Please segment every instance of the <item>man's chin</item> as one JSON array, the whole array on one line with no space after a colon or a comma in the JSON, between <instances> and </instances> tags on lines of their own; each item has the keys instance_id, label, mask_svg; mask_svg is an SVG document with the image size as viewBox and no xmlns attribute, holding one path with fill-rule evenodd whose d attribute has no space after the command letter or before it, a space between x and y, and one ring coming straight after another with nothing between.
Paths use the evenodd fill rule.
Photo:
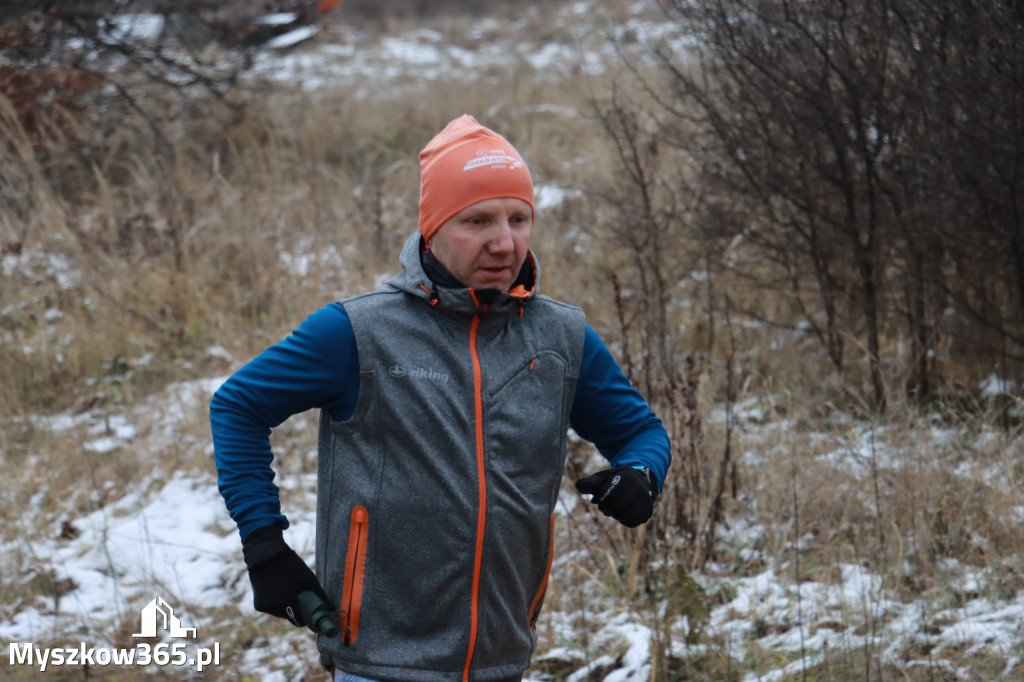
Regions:
<instances>
[{"instance_id":1,"label":"man's chin","mask_svg":"<svg viewBox=\"0 0 1024 682\"><path fill-rule=\"evenodd\" d=\"M482 276L473 278L472 288L477 289L497 289L506 293L511 285L510 277L506 275L500 276Z\"/></svg>"},{"instance_id":2,"label":"man's chin","mask_svg":"<svg viewBox=\"0 0 1024 682\"><path fill-rule=\"evenodd\" d=\"M510 285L506 282L481 282L472 287L473 289L478 291L485 290L495 290L506 294Z\"/></svg>"}]
</instances>

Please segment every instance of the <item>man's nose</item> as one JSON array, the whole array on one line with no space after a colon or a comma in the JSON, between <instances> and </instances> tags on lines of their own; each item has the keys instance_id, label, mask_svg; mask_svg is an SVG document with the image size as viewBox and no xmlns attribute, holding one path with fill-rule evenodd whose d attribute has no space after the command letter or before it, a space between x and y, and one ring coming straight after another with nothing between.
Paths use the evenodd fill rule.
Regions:
<instances>
[{"instance_id":1,"label":"man's nose","mask_svg":"<svg viewBox=\"0 0 1024 682\"><path fill-rule=\"evenodd\" d=\"M512 237L512 232L507 220L497 221L492 238L488 244L489 253L496 254L510 252L514 250L514 243Z\"/></svg>"}]
</instances>

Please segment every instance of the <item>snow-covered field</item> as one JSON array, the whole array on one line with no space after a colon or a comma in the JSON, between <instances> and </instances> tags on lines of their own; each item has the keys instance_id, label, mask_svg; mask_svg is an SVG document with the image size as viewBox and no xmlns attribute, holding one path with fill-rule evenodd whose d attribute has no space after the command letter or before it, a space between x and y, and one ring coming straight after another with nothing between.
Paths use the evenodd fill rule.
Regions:
<instances>
[{"instance_id":1,"label":"snow-covered field","mask_svg":"<svg viewBox=\"0 0 1024 682\"><path fill-rule=\"evenodd\" d=\"M135 452L141 469L152 470L141 485L81 518L58 518L41 531L33 507L24 510L25 528L0 547L0 571L8 588L0 605L0 638L7 644L78 647L79 641L97 649L133 646L142 608L156 597L164 598L184 626L198 628L192 648L231 642L235 660L220 662L240 677L280 682L304 679L316 669L313 636L254 613L237 535L217 491L211 449L203 427L209 398L224 376L174 384L131 408L34 417L31 427L81 444L81 449L100 457L116 452ZM759 548L764 529L737 516L719 538L731 559L759 567L739 572L734 564L710 564L693 575L707 593L717 595L704 625L704 640L720 642L746 680L788 680L844 651L871 648L885 662L908 673L925 665L935 679L1024 679L1024 594L992 590L987 569L950 562L945 568L958 602L907 601L880 577L856 563L839 563L832 581L794 580L793 566ZM374 41L337 23L319 37L287 51L266 50L257 57L256 73L272 82L298 83L304 88L347 87L355 98L388 88L414 89L438 77L471 79L492 69L530 68L563 79L574 73L599 74L616 55L608 37L625 38L637 50L654 38L677 42L673 29L656 22L642 2L625 22L594 25L583 18L599 14L597 2L568 3L561 15L566 42L531 43L498 22L483 20L459 44L432 27ZM592 603L591 623L600 623L584 644L576 635L571 615L549 605L541 624L542 647L534 660L569 662L568 680L640 681L651 678L652 622L643 614L624 612L612 597L603 594ZM291 545L312 563L315 453L309 447L313 418L300 417L281 436L295 458L278 477L292 525L286 534ZM0 257L0 273L25 268L28 257L51 279L72 285L77 275L58 255L30 254ZM758 439L785 426L753 418L742 423L748 453L741 465L759 467ZM679 660L700 656L710 645L686 643L691 624L682 616L672 627L671 655ZM152 459L173 445L208 459L208 465L177 471ZM298 243L295 250L281 254L283 263L300 274L315 245ZM855 468L857 460L832 451L824 437L819 458ZM994 674L971 669L969 662L975 655L1000 661ZM555 206L565 195L558 187L545 187L537 199L546 206ZM215 346L207 352L234 370L244 361ZM967 461L957 474L969 478L1004 474L976 470ZM239 632L224 629L225 618L250 623ZM566 487L562 506L571 510L578 497ZM1006 511L1024 523L1024 503ZM569 563L564 556L555 563L553 581ZM43 506L46 490L33 497L33 505ZM886 452L872 455L886 467ZM203 679L219 679L213 666ZM926 649L926 658L907 654ZM25 586L20 597L10 586ZM0 660L0 678L9 663Z\"/></svg>"},{"instance_id":2,"label":"snow-covered field","mask_svg":"<svg viewBox=\"0 0 1024 682\"><path fill-rule=\"evenodd\" d=\"M617 60L617 51L624 48L635 56L642 54L642 47L659 39L682 50L683 39L673 26L654 20L650 3L640 1L623 21L612 21L595 2L567 2L553 25L545 27L545 33L559 35L559 40L530 39L531 19L528 15L515 22L486 18L475 21L469 31L454 37L432 27L422 27L404 35L385 37L379 41L371 41L358 29L336 26L330 43L286 54L265 52L257 58L255 71L268 79L300 85L309 90L342 84L348 86L353 97L363 97L387 90L420 88L440 78L472 83L484 74L511 73L524 68L559 79L572 78L574 74L601 75Z\"/></svg>"}]
</instances>

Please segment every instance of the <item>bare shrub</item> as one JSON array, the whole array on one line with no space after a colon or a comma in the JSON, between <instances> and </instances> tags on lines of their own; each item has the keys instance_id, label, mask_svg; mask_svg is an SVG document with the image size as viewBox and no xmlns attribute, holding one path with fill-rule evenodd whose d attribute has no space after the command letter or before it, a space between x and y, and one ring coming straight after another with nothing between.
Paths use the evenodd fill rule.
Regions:
<instances>
[{"instance_id":1,"label":"bare shrub","mask_svg":"<svg viewBox=\"0 0 1024 682\"><path fill-rule=\"evenodd\" d=\"M1020 67L972 73L975 66L994 63L1019 64L1019 54L1003 50L1014 41L1016 15L1007 3L944 5L909 0L897 3L847 4L750 2L708 3L662 2L663 9L693 47L691 61L667 44L653 47L663 79L649 79L647 89L665 117L665 141L698 160L706 185L747 216L741 222L727 218L705 226L710 236L742 240L771 271L760 273L760 284L791 300L799 318L773 320L780 325L804 327L820 341L849 388L868 397L869 409L884 408L888 388L921 397L943 382L933 377L940 335L955 336L952 353L961 360L971 357L975 382L997 368L1005 375L1018 373L1019 337L1008 311L1019 306L1019 296L1006 286L1018 279L1013 234L1017 218L1001 210L1010 191L1020 194L1019 176L1006 172L1018 154L1019 120L1002 115L1008 102L1019 102L1021 90L1010 75ZM963 126L981 107L997 113L978 125Z\"/></svg>"}]
</instances>

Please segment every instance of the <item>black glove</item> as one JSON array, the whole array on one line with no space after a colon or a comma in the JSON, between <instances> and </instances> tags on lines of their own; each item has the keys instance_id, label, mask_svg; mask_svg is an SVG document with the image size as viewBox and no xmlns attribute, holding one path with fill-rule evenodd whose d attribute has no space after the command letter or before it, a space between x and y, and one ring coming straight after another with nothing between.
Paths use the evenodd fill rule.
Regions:
<instances>
[{"instance_id":1,"label":"black glove","mask_svg":"<svg viewBox=\"0 0 1024 682\"><path fill-rule=\"evenodd\" d=\"M627 527L634 528L646 522L651 517L657 495L656 487L647 470L624 466L602 471L576 481L575 486L580 493L593 495L592 502L598 505L598 509L607 516L611 516Z\"/></svg>"},{"instance_id":2,"label":"black glove","mask_svg":"<svg viewBox=\"0 0 1024 682\"><path fill-rule=\"evenodd\" d=\"M281 618L286 618L296 627L306 626L299 609L298 596L303 591L313 591L327 604L331 603L316 577L307 565L284 541L282 530L277 524L254 530L243 542L243 554L253 591L253 605L256 610Z\"/></svg>"}]
</instances>

